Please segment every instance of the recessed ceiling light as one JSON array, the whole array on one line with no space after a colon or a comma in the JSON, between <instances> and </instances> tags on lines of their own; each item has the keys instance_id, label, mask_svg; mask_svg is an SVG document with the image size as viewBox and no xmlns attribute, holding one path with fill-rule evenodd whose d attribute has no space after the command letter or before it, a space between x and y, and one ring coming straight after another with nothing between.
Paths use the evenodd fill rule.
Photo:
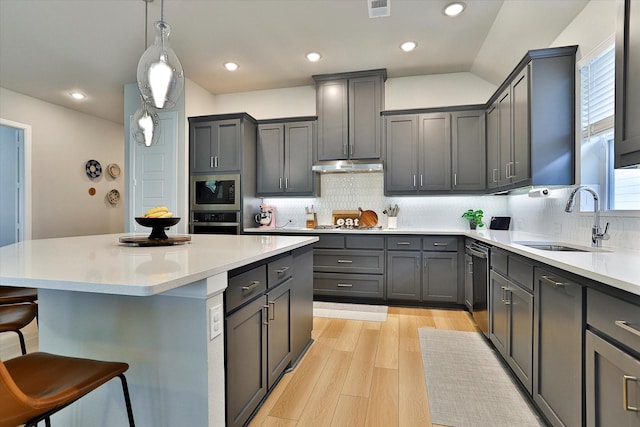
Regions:
<instances>
[{"instance_id":1,"label":"recessed ceiling light","mask_svg":"<svg viewBox=\"0 0 640 427\"><path fill-rule=\"evenodd\" d=\"M411 41L407 41L403 43L400 46L401 49L406 52L409 52L415 49L417 45L415 42Z\"/></svg>"},{"instance_id":2,"label":"recessed ceiling light","mask_svg":"<svg viewBox=\"0 0 640 427\"><path fill-rule=\"evenodd\" d=\"M224 62L224 67L229 71L234 71L238 69L239 67L240 66L236 63L232 62L226 62L225 64Z\"/></svg>"},{"instance_id":3,"label":"recessed ceiling light","mask_svg":"<svg viewBox=\"0 0 640 427\"><path fill-rule=\"evenodd\" d=\"M321 55L319 53L315 52L311 52L305 55L308 61L312 62L316 62L320 60L321 59Z\"/></svg>"},{"instance_id":4,"label":"recessed ceiling light","mask_svg":"<svg viewBox=\"0 0 640 427\"><path fill-rule=\"evenodd\" d=\"M86 94L85 96L83 93L76 91L75 92L71 92L70 95L72 97L76 100L82 100L86 98Z\"/></svg>"},{"instance_id":5,"label":"recessed ceiling light","mask_svg":"<svg viewBox=\"0 0 640 427\"><path fill-rule=\"evenodd\" d=\"M465 8L465 4L460 2L456 2L448 5L443 9L443 13L448 16L453 17L458 16Z\"/></svg>"}]
</instances>

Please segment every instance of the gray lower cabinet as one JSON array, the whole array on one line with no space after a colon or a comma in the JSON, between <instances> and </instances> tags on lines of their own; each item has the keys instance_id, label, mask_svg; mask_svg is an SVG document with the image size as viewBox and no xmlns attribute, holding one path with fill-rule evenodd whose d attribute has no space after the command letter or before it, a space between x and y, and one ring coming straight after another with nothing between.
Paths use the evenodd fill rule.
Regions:
<instances>
[{"instance_id":1,"label":"gray lower cabinet","mask_svg":"<svg viewBox=\"0 0 640 427\"><path fill-rule=\"evenodd\" d=\"M387 255L387 278L386 295L388 300L404 300L419 301L421 297L420 293L421 289L421 255L420 251L389 251Z\"/></svg>"},{"instance_id":2,"label":"gray lower cabinet","mask_svg":"<svg viewBox=\"0 0 640 427\"><path fill-rule=\"evenodd\" d=\"M635 296L634 300L623 300L596 290L589 287L587 291L587 328L585 339L585 361L586 417L587 427L601 427L610 426L623 427L640 426L640 297Z\"/></svg>"},{"instance_id":3,"label":"gray lower cabinet","mask_svg":"<svg viewBox=\"0 0 640 427\"><path fill-rule=\"evenodd\" d=\"M313 258L314 273L313 284L314 295L321 297L354 298L369 298L382 300L384 296L385 261L384 236L348 235L320 235L320 240L315 244Z\"/></svg>"},{"instance_id":4,"label":"gray lower cabinet","mask_svg":"<svg viewBox=\"0 0 640 427\"><path fill-rule=\"evenodd\" d=\"M629 167L640 164L640 121L636 119L640 116L640 81L637 77L640 72L640 53L638 47L640 40L640 2L633 0L618 0L618 7L615 51L616 61L616 79L615 84L616 88L615 143L615 168Z\"/></svg>"},{"instance_id":5,"label":"gray lower cabinet","mask_svg":"<svg viewBox=\"0 0 640 427\"><path fill-rule=\"evenodd\" d=\"M534 336L533 400L550 423L554 426L578 427L583 425L583 377L582 366L584 318L583 313L583 286L553 271L535 267Z\"/></svg>"},{"instance_id":6,"label":"gray lower cabinet","mask_svg":"<svg viewBox=\"0 0 640 427\"><path fill-rule=\"evenodd\" d=\"M312 196L316 190L319 175L311 171L315 136L315 120L306 119L286 122L279 121L274 123L260 121L258 127L257 156L257 196Z\"/></svg>"},{"instance_id":7,"label":"gray lower cabinet","mask_svg":"<svg viewBox=\"0 0 640 427\"><path fill-rule=\"evenodd\" d=\"M291 329L290 320L291 308L290 304L291 298L291 285L294 277L289 277L286 281L270 291L266 295L266 308L267 342L267 386L271 388L289 364L291 360Z\"/></svg>"},{"instance_id":8,"label":"gray lower cabinet","mask_svg":"<svg viewBox=\"0 0 640 427\"><path fill-rule=\"evenodd\" d=\"M458 254L451 252L423 252L422 257L422 301L456 303L458 300Z\"/></svg>"}]
</instances>

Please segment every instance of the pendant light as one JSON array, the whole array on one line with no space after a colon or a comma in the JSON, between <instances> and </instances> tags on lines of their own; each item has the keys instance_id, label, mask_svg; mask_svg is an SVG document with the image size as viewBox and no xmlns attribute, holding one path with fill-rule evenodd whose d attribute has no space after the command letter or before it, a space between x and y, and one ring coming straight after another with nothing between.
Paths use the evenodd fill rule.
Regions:
<instances>
[{"instance_id":1,"label":"pendant light","mask_svg":"<svg viewBox=\"0 0 640 427\"><path fill-rule=\"evenodd\" d=\"M158 142L161 131L159 116L144 99L140 93L140 106L132 116L130 122L131 135L136 143L147 146L148 147ZM145 0L145 35L144 48L147 49L147 19L148 3L154 0Z\"/></svg>"},{"instance_id":2,"label":"pendant light","mask_svg":"<svg viewBox=\"0 0 640 427\"><path fill-rule=\"evenodd\" d=\"M139 61L137 69L137 80L140 92L145 101L156 109L173 108L184 87L184 74L182 66L174 51L170 48L169 36L171 28L168 23L164 22L164 0L161 0L161 20L155 23L156 33L155 43L145 51Z\"/></svg>"}]
</instances>

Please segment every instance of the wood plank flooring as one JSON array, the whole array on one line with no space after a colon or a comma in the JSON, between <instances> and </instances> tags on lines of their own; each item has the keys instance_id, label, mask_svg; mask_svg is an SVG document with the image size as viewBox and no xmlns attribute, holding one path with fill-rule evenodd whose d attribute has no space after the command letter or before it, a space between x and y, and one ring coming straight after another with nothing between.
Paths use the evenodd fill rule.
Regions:
<instances>
[{"instance_id":1,"label":"wood plank flooring","mask_svg":"<svg viewBox=\"0 0 640 427\"><path fill-rule=\"evenodd\" d=\"M284 376L249 425L253 427L288 427L292 426L305 427L335 426L356 427L362 426L399 427L441 427L431 423L417 328L433 328L464 331L478 331L476 324L467 311L432 309L390 307L386 323L324 318L314 318L313 331L314 343L295 369Z\"/></svg>"}]
</instances>

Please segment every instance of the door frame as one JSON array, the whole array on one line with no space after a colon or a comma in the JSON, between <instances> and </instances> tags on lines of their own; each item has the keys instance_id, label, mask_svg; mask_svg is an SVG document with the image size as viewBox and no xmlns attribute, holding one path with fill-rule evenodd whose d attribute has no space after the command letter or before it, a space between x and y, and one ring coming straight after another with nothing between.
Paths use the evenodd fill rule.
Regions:
<instances>
[{"instance_id":1,"label":"door frame","mask_svg":"<svg viewBox=\"0 0 640 427\"><path fill-rule=\"evenodd\" d=\"M31 240L32 226L32 188L31 171L32 149L32 126L28 124L17 122L0 117L0 124L5 126L22 130L24 138L24 153L22 166L24 181L21 187L23 197L21 198L22 204L20 211L22 214L18 220L22 220L23 227L22 227L18 237L18 241L27 240Z\"/></svg>"}]
</instances>

